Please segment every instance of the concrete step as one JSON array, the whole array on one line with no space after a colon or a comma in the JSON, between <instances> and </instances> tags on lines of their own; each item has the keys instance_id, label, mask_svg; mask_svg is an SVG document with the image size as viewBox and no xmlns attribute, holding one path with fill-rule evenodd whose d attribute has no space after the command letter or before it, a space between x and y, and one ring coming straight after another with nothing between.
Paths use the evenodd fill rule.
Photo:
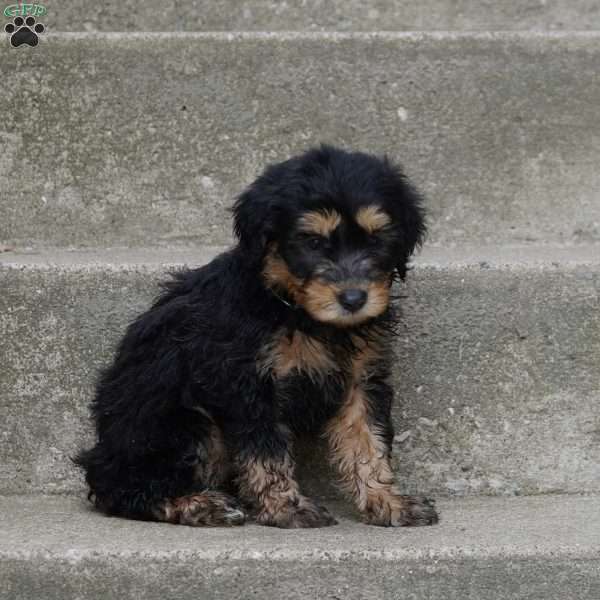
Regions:
<instances>
[{"instance_id":1,"label":"concrete step","mask_svg":"<svg viewBox=\"0 0 600 600\"><path fill-rule=\"evenodd\" d=\"M393 459L404 491L452 494L530 494L554 492L600 492L600 245L567 247L526 247L443 249L427 248L418 259L405 290L403 326L395 344L399 364L393 376L397 394L394 416L397 434ZM3 361L0 377L0 492L82 492L82 482L67 458L92 440L87 409L97 371L108 359L127 322L148 306L166 269L181 264L200 265L218 250L204 247L193 250L136 250L80 252L50 251L37 254L0 254L0 355ZM304 457L306 490L325 496L331 495L320 454Z\"/></svg>"},{"instance_id":2,"label":"concrete step","mask_svg":"<svg viewBox=\"0 0 600 600\"><path fill-rule=\"evenodd\" d=\"M419 2L384 0L289 0L285 2L274 0L200 0L184 2L177 0L148 0L141 4L132 0L95 2L91 0L67 0L57 9L50 5L45 21L56 31L102 30L107 31L219 31L242 30L276 31L321 30L387 31L404 30L494 30L557 29L586 30L600 27L600 8L595 0L531 0L515 2L494 2L490 0L423 0Z\"/></svg>"},{"instance_id":3,"label":"concrete step","mask_svg":"<svg viewBox=\"0 0 600 600\"><path fill-rule=\"evenodd\" d=\"M399 34L283 33L265 34L49 34L33 52L0 52L0 106L6 107L0 125L0 244L17 247L78 247L228 244L232 234L226 207L268 162L280 160L322 140L371 152L385 152L405 163L408 173L427 194L431 215L431 244L584 243L600 240L600 121L597 110L600 103L600 33Z\"/></svg>"},{"instance_id":4,"label":"concrete step","mask_svg":"<svg viewBox=\"0 0 600 600\"><path fill-rule=\"evenodd\" d=\"M331 507L340 522L336 527L312 530L281 530L248 524L240 528L195 529L164 524L137 522L105 517L89 509L79 498L19 496L0 498L0 600L42 599L53 600L127 597L132 600L223 598L353 599L472 600L562 600L569 598L596 600L600 597L600 498L596 496L552 496L502 499L487 498L438 501L443 521L431 528L389 529L362 525L355 515L344 514L342 506Z\"/></svg>"}]
</instances>

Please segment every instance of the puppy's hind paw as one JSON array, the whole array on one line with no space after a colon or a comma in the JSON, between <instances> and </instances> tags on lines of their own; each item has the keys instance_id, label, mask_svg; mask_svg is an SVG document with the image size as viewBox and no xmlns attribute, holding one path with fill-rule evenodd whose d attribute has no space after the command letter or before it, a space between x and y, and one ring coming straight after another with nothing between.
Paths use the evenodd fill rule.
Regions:
<instances>
[{"instance_id":1,"label":"puppy's hind paw","mask_svg":"<svg viewBox=\"0 0 600 600\"><path fill-rule=\"evenodd\" d=\"M165 520L175 523L192 526L232 526L245 524L246 514L233 497L220 492L209 491L180 497L165 503Z\"/></svg>"},{"instance_id":2,"label":"puppy's hind paw","mask_svg":"<svg viewBox=\"0 0 600 600\"><path fill-rule=\"evenodd\" d=\"M239 525L243 525L246 520L246 513L242 510L238 508L232 508L223 514L223 521L224 525L232 526Z\"/></svg>"}]
</instances>

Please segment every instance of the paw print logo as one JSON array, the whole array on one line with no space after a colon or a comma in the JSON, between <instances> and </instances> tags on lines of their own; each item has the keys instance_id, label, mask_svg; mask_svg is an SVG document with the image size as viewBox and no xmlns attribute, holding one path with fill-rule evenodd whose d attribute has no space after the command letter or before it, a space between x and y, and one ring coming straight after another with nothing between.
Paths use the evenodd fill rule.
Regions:
<instances>
[{"instance_id":1,"label":"paw print logo","mask_svg":"<svg viewBox=\"0 0 600 600\"><path fill-rule=\"evenodd\" d=\"M5 32L9 34L11 45L15 48L24 44L34 47L38 45L39 39L38 35L44 33L46 27L42 24L37 22L33 16L29 16L25 19L20 16L16 16L12 23L8 23L5 27Z\"/></svg>"}]
</instances>

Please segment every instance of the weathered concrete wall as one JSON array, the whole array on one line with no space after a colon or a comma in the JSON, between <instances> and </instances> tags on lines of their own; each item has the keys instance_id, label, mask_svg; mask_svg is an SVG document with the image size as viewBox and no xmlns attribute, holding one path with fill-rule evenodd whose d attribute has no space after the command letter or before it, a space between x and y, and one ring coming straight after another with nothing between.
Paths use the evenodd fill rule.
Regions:
<instances>
[{"instance_id":1,"label":"weathered concrete wall","mask_svg":"<svg viewBox=\"0 0 600 600\"><path fill-rule=\"evenodd\" d=\"M473 249L471 254L425 252L411 276L404 307L404 325L396 342L397 364L394 375L397 394L394 416L398 436L393 458L403 488L410 492L516 494L600 490L600 360L600 256L593 249L581 249L545 250L538 255L525 249L507 250L494 256ZM127 321L146 307L156 291L155 283L168 264L201 263L211 254L206 250L195 253L137 253L48 254L35 257L8 257L0 272L0 354L4 363L0 376L0 492L68 492L81 489L81 481L67 458L91 439L87 408L96 372L108 358ZM311 457L307 489L320 494L330 495L322 454Z\"/></svg>"},{"instance_id":2,"label":"weathered concrete wall","mask_svg":"<svg viewBox=\"0 0 600 600\"><path fill-rule=\"evenodd\" d=\"M595 0L525 0L500 2L489 0L423 0L416 2L405 0L271 0L146 0L142 2L107 0L100 2L89 0L68 0L59 4L47 3L48 13L44 20L54 31L236 31L352 30L356 31L447 30L545 30L552 29L585 30L599 28L600 8Z\"/></svg>"}]
</instances>

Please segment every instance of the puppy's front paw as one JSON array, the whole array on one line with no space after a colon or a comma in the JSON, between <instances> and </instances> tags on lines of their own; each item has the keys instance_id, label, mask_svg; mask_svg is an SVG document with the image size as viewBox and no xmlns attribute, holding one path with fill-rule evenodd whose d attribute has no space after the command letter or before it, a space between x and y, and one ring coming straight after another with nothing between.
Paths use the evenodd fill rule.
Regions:
<instances>
[{"instance_id":1,"label":"puppy's front paw","mask_svg":"<svg viewBox=\"0 0 600 600\"><path fill-rule=\"evenodd\" d=\"M298 501L293 503L288 503L271 512L264 509L260 511L256 518L256 522L262 525L271 526L282 528L314 528L331 526L337 524L337 522L325 507L318 505L306 498L303 498Z\"/></svg>"},{"instance_id":2,"label":"puppy's front paw","mask_svg":"<svg viewBox=\"0 0 600 600\"><path fill-rule=\"evenodd\" d=\"M391 493L382 497L367 507L366 516L367 523L375 525L392 527L432 525L438 523L439 518L435 508L435 500L420 496L407 496Z\"/></svg>"}]
</instances>

